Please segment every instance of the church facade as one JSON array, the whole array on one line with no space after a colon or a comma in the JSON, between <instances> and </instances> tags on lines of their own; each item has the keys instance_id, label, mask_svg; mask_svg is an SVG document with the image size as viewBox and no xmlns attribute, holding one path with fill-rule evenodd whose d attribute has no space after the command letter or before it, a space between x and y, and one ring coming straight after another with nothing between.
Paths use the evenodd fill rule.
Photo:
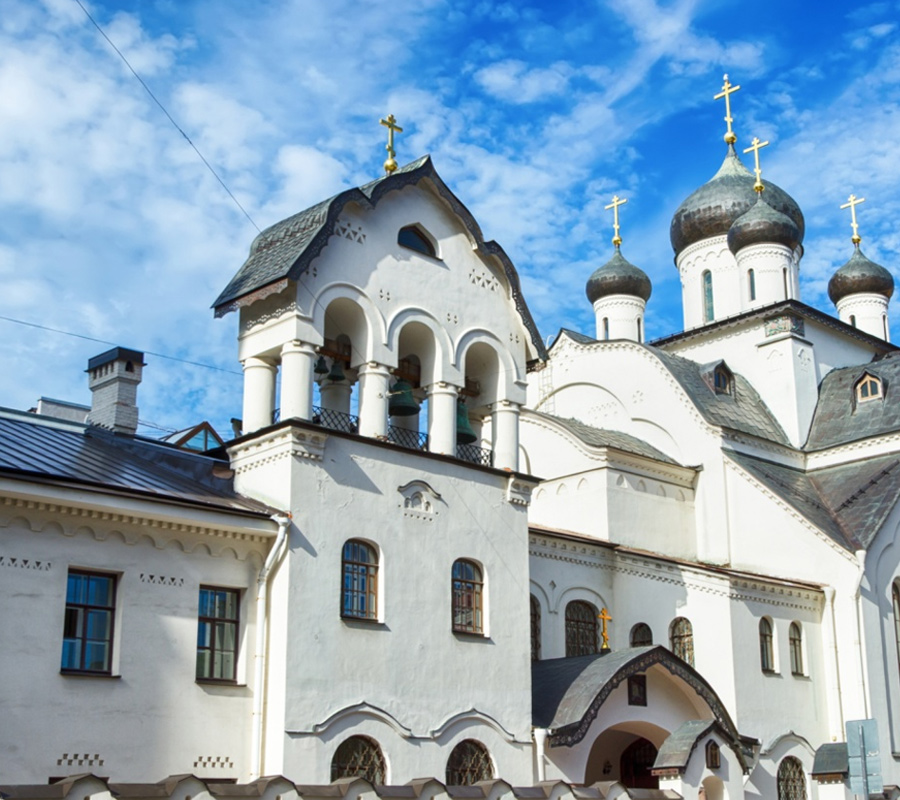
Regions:
<instances>
[{"instance_id":1,"label":"church facade","mask_svg":"<svg viewBox=\"0 0 900 800\"><path fill-rule=\"evenodd\" d=\"M236 320L244 383L241 431L218 449L200 453L135 436L143 354L116 347L88 364L93 404L86 423L12 411L0 412L0 563L4 608L0 665L7 688L0 744L0 794L12 797L123 795L135 797L387 795L493 797L839 798L851 795L847 722L874 719L883 796L900 793L900 555L899 359L886 325L894 278L863 255L857 235L829 286L837 317L803 304L798 295L804 219L791 195L743 166L729 130L722 167L675 211L670 234L683 289L684 331L645 343L643 316L653 290L646 273L626 260L617 224L612 258L587 278L586 294L597 316L593 335L563 329L547 350L528 310L515 268L424 158L288 218L258 235L246 261L215 302L216 315Z\"/></svg>"}]
</instances>

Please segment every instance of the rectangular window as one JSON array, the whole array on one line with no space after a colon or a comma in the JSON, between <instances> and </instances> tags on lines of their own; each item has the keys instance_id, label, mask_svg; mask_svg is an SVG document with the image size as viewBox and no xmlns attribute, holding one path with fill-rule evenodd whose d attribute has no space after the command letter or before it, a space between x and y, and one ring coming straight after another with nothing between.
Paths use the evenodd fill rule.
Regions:
<instances>
[{"instance_id":1,"label":"rectangular window","mask_svg":"<svg viewBox=\"0 0 900 800\"><path fill-rule=\"evenodd\" d=\"M111 674L116 578L112 575L70 570L68 574L61 667L62 671L101 674Z\"/></svg>"},{"instance_id":2,"label":"rectangular window","mask_svg":"<svg viewBox=\"0 0 900 800\"><path fill-rule=\"evenodd\" d=\"M197 660L196 663L196 679L235 682L238 647L239 608L239 591L212 587L201 587L199 598Z\"/></svg>"}]
</instances>

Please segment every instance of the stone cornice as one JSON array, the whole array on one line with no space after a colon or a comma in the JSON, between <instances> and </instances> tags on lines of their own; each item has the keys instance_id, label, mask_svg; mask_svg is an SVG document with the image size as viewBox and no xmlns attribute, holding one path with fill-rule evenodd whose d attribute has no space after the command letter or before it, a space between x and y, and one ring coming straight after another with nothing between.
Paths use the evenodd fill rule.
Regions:
<instances>
[{"instance_id":1,"label":"stone cornice","mask_svg":"<svg viewBox=\"0 0 900 800\"><path fill-rule=\"evenodd\" d=\"M811 470L877 457L889 455L900 452L900 433L892 433L866 438L824 449L805 453L807 468Z\"/></svg>"}]
</instances>

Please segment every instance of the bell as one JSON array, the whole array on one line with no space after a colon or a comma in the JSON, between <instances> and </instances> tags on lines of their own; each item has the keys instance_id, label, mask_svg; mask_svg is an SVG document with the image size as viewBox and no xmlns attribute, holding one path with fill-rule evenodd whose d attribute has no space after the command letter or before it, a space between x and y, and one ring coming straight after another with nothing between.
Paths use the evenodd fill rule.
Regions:
<instances>
[{"instance_id":1,"label":"bell","mask_svg":"<svg viewBox=\"0 0 900 800\"><path fill-rule=\"evenodd\" d=\"M317 360L314 367L314 373L319 376L327 374L329 372L327 364L324 356L320 355Z\"/></svg>"},{"instance_id":2,"label":"bell","mask_svg":"<svg viewBox=\"0 0 900 800\"><path fill-rule=\"evenodd\" d=\"M456 428L457 440L457 444L471 444L477 440L477 436L470 423L468 413L464 401L459 399L457 409L457 423Z\"/></svg>"},{"instance_id":3,"label":"bell","mask_svg":"<svg viewBox=\"0 0 900 800\"><path fill-rule=\"evenodd\" d=\"M343 369L342 362L338 359L334 359L332 365L331 369L328 375L328 380L335 382L340 382L346 379Z\"/></svg>"},{"instance_id":4,"label":"bell","mask_svg":"<svg viewBox=\"0 0 900 800\"><path fill-rule=\"evenodd\" d=\"M413 394L412 386L406 381L402 379L398 379L391 389L388 406L388 412L390 416L397 416L402 417L415 415L419 413L419 406Z\"/></svg>"}]
</instances>

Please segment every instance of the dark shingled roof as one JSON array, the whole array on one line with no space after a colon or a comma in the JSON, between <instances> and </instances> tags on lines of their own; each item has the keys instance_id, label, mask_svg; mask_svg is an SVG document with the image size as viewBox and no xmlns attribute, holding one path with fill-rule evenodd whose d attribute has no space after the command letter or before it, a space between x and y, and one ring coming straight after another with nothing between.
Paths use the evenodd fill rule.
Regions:
<instances>
[{"instance_id":1,"label":"dark shingled roof","mask_svg":"<svg viewBox=\"0 0 900 800\"><path fill-rule=\"evenodd\" d=\"M832 370L820 383L818 401L805 447L809 451L818 450L900 430L900 371L900 355L894 351L867 364ZM884 398L858 403L855 397L855 385L865 372L881 379L884 387Z\"/></svg>"},{"instance_id":2,"label":"dark shingled roof","mask_svg":"<svg viewBox=\"0 0 900 800\"><path fill-rule=\"evenodd\" d=\"M841 546L850 551L868 547L900 495L900 458L893 455L829 467L807 472L743 454L728 451L727 455Z\"/></svg>"},{"instance_id":3,"label":"dark shingled roof","mask_svg":"<svg viewBox=\"0 0 900 800\"><path fill-rule=\"evenodd\" d=\"M535 351L540 359L546 359L546 349L521 292L518 273L504 250L495 241L485 241L479 226L469 211L449 189L435 170L431 157L427 155L398 169L393 173L357 188L349 189L273 225L258 235L252 243L248 258L213 304L218 317L236 308L240 298L283 280L298 280L307 267L321 254L332 234L339 215L347 204L355 203L365 208L373 208L385 194L428 179L441 197L459 217L475 240L477 251L486 256L496 257L504 269L516 307L531 338Z\"/></svg>"},{"instance_id":4,"label":"dark shingled roof","mask_svg":"<svg viewBox=\"0 0 900 800\"><path fill-rule=\"evenodd\" d=\"M668 464L677 464L672 459L651 445L638 438L622 432L593 427L573 418L562 418L541 412L529 412L536 416L548 419L560 425L586 444L598 447L607 447L649 458Z\"/></svg>"},{"instance_id":5,"label":"dark shingled roof","mask_svg":"<svg viewBox=\"0 0 900 800\"><path fill-rule=\"evenodd\" d=\"M0 412L0 476L55 481L122 491L155 499L166 499L258 516L269 516L274 510L263 504L238 495L233 488L231 478L219 478L213 473L216 467L228 469L227 463L151 440L115 434L102 428L71 423L51 423L20 412Z\"/></svg>"},{"instance_id":6,"label":"dark shingled roof","mask_svg":"<svg viewBox=\"0 0 900 800\"><path fill-rule=\"evenodd\" d=\"M674 769L683 770L687 765L698 740L713 728L718 726L715 720L708 719L704 720L688 720L666 738L659 750L653 769Z\"/></svg>"},{"instance_id":7,"label":"dark shingled roof","mask_svg":"<svg viewBox=\"0 0 900 800\"><path fill-rule=\"evenodd\" d=\"M820 775L848 774L849 770L848 746L846 742L830 742L821 745L816 751L813 766L811 773L814 777Z\"/></svg>"},{"instance_id":8,"label":"dark shingled roof","mask_svg":"<svg viewBox=\"0 0 900 800\"><path fill-rule=\"evenodd\" d=\"M731 394L717 394L704 375L711 372L710 365L701 365L686 358L668 353L654 347L649 348L669 370L707 421L712 424L788 446L790 442L779 423L750 383L739 374L733 372L733 390Z\"/></svg>"}]
</instances>

